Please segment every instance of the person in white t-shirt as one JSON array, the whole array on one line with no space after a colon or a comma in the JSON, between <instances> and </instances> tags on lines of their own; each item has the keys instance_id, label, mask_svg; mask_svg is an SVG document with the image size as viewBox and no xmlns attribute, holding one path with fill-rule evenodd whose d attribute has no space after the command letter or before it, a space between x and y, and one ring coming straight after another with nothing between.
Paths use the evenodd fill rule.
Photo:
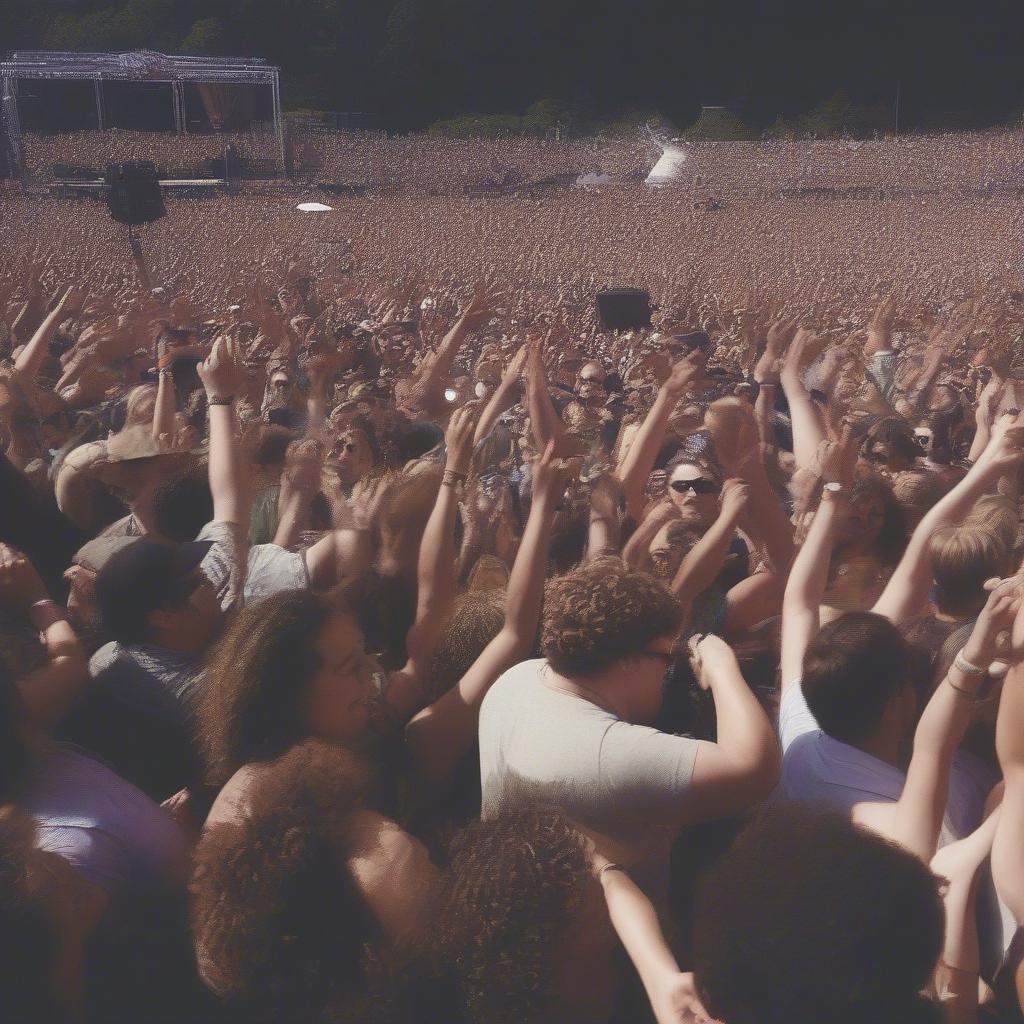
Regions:
<instances>
[{"instance_id":1,"label":"person in white t-shirt","mask_svg":"<svg viewBox=\"0 0 1024 1024\"><path fill-rule=\"evenodd\" d=\"M929 861L939 845L968 834L980 823L992 780L970 771L967 759L956 762L956 753L998 651L998 640L1010 626L1020 601L1020 580L993 581L992 593L967 644L936 689L918 722L911 649L885 612L892 602L883 595L876 612L848 613L819 629L819 614L833 545L848 511L848 495L856 460L848 426L841 441L826 443L821 461L826 482L819 508L789 576L783 608L779 729L784 761L777 798L840 811ZM990 462L992 473L1020 458L1015 446L1002 437L981 466L979 476ZM909 568L916 560L904 559L889 590L912 590ZM903 769L910 739L913 751L906 774ZM931 530L927 517L918 532ZM911 543L910 554L922 545Z\"/></svg>"},{"instance_id":2,"label":"person in white t-shirt","mask_svg":"<svg viewBox=\"0 0 1024 1024\"><path fill-rule=\"evenodd\" d=\"M555 581L547 591L542 638L544 659L522 663L497 680L482 704L479 729L483 819L489 819L525 804L543 802L561 807L574 821L611 839L634 866L637 881L657 905L666 896L670 844L684 824L723 817L757 802L771 791L778 773L778 750L768 719L743 679L731 649L717 637L695 638L690 647L699 684L713 693L719 734L716 744L667 734L650 727L661 706L664 675L673 660L672 647L683 621L679 603L651 575L627 569L619 559L600 558Z\"/></svg>"}]
</instances>

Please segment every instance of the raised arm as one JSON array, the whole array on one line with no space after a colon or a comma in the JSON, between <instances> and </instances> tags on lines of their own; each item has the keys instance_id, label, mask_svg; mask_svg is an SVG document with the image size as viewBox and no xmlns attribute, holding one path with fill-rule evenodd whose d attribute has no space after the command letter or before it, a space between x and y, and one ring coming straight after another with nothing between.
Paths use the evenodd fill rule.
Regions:
<instances>
[{"instance_id":1,"label":"raised arm","mask_svg":"<svg viewBox=\"0 0 1024 1024\"><path fill-rule=\"evenodd\" d=\"M624 493L630 515L638 521L642 515L644 488L665 438L669 421L676 406L686 389L699 375L703 362L703 354L694 349L673 366L669 377L660 389L654 403L616 472Z\"/></svg>"},{"instance_id":2,"label":"raised arm","mask_svg":"<svg viewBox=\"0 0 1024 1024\"><path fill-rule=\"evenodd\" d=\"M43 664L17 681L28 722L47 730L56 724L68 710L88 678L87 659L75 633L66 618L66 613L51 598L33 565L23 553L0 543L0 603L20 618L27 619L42 635L46 658Z\"/></svg>"},{"instance_id":3,"label":"raised arm","mask_svg":"<svg viewBox=\"0 0 1024 1024\"><path fill-rule=\"evenodd\" d=\"M700 686L713 694L718 735L715 742L700 741L690 786L686 796L685 817L690 822L724 817L749 807L768 796L778 781L781 760L779 744L767 715L745 681L733 651L721 638L710 635L690 639L691 664Z\"/></svg>"},{"instance_id":4,"label":"raised arm","mask_svg":"<svg viewBox=\"0 0 1024 1024\"><path fill-rule=\"evenodd\" d=\"M478 444L491 433L500 416L515 404L521 389L521 377L523 373L528 353L528 345L523 344L513 357L499 384L483 409L476 427L474 438L474 445Z\"/></svg>"},{"instance_id":5,"label":"raised arm","mask_svg":"<svg viewBox=\"0 0 1024 1024\"><path fill-rule=\"evenodd\" d=\"M780 670L782 693L802 677L804 656L808 647L820 628L820 608L826 590L829 564L838 530L848 512L848 495L832 483L824 488L821 500L806 538L794 560L783 599Z\"/></svg>"},{"instance_id":6,"label":"raised arm","mask_svg":"<svg viewBox=\"0 0 1024 1024\"><path fill-rule=\"evenodd\" d=\"M526 362L526 403L530 421L531 430L537 451L543 452L550 441L559 439L565 431L564 424L555 408L550 395L541 346L539 337L529 341Z\"/></svg>"},{"instance_id":7,"label":"raised arm","mask_svg":"<svg viewBox=\"0 0 1024 1024\"><path fill-rule=\"evenodd\" d=\"M1018 464L1024 455L1024 429L1021 418L1004 417L995 427L991 441L966 476L926 514L914 532L901 561L872 610L898 624L915 615L925 602L932 583L932 575L928 552L931 538L936 531L961 520L970 510L978 499L997 485L999 478Z\"/></svg>"},{"instance_id":8,"label":"raised arm","mask_svg":"<svg viewBox=\"0 0 1024 1024\"><path fill-rule=\"evenodd\" d=\"M975 411L976 431L967 460L972 463L976 462L990 441L996 411L1005 386L1005 380L993 370L989 380L980 393Z\"/></svg>"},{"instance_id":9,"label":"raised arm","mask_svg":"<svg viewBox=\"0 0 1024 1024\"><path fill-rule=\"evenodd\" d=\"M758 395L755 401L755 414L758 432L762 444L774 447L775 443L773 424L774 408L780 382L781 369L787 348L795 326L791 321L780 319L772 324L767 333L766 345L754 368L754 378L759 387Z\"/></svg>"},{"instance_id":10,"label":"raised arm","mask_svg":"<svg viewBox=\"0 0 1024 1024\"><path fill-rule=\"evenodd\" d=\"M996 729L996 748L1005 784L1001 815L992 850L992 872L996 890L1019 926L1024 925L1024 661L1019 661L1007 672L1002 691ZM1024 616L1019 616L1013 631L1013 647L1019 654L1024 648Z\"/></svg>"},{"instance_id":11,"label":"raised arm","mask_svg":"<svg viewBox=\"0 0 1024 1024\"><path fill-rule=\"evenodd\" d=\"M456 592L456 567L455 526L459 503L459 489L469 472L476 412L475 406L468 405L456 410L450 421L446 433L447 462L441 485L419 547L416 620L407 637L408 660L403 669L391 675L385 699L403 723L424 705L426 683L432 657L436 650L442 628L451 611Z\"/></svg>"},{"instance_id":12,"label":"raised arm","mask_svg":"<svg viewBox=\"0 0 1024 1024\"><path fill-rule=\"evenodd\" d=\"M418 403L428 405L441 399L443 386L450 373L459 350L467 335L474 330L489 317L498 297L494 291L482 287L477 289L473 299L442 340L438 349L421 364L413 388L415 399Z\"/></svg>"},{"instance_id":13,"label":"raised arm","mask_svg":"<svg viewBox=\"0 0 1024 1024\"><path fill-rule=\"evenodd\" d=\"M246 372L237 340L223 334L216 340L209 356L198 367L198 372L206 390L209 414L209 481L213 499L214 521L234 524L243 536L247 533L249 520L249 499L243 457L236 437L234 404L236 396L241 394L247 382Z\"/></svg>"},{"instance_id":14,"label":"raised arm","mask_svg":"<svg viewBox=\"0 0 1024 1024\"><path fill-rule=\"evenodd\" d=\"M535 642L546 573L551 530L558 504L563 495L568 475L566 465L554 457L553 441L534 465L533 495L528 522L511 573L507 590L505 620L502 628L456 685L417 715L406 728L406 738L422 778L436 782L447 778L475 740L480 707L489 689L501 674L528 656Z\"/></svg>"},{"instance_id":15,"label":"raised arm","mask_svg":"<svg viewBox=\"0 0 1024 1024\"><path fill-rule=\"evenodd\" d=\"M721 570L729 551L730 543L735 535L737 524L750 498L750 487L741 480L733 478L726 481L722 489L720 513L716 520L684 558L670 587L688 611L695 598L712 584Z\"/></svg>"},{"instance_id":16,"label":"raised arm","mask_svg":"<svg viewBox=\"0 0 1024 1024\"><path fill-rule=\"evenodd\" d=\"M621 549L621 523L624 501L618 482L608 473L603 473L595 482L592 488L586 561L599 557L619 554Z\"/></svg>"},{"instance_id":17,"label":"raised arm","mask_svg":"<svg viewBox=\"0 0 1024 1024\"><path fill-rule=\"evenodd\" d=\"M811 466L819 446L826 438L825 430L817 409L803 380L803 372L821 349L821 341L811 332L802 328L796 332L787 352L781 374L781 382L785 392L790 411L792 426L794 453L797 466L805 468Z\"/></svg>"},{"instance_id":18,"label":"raised arm","mask_svg":"<svg viewBox=\"0 0 1024 1024\"><path fill-rule=\"evenodd\" d=\"M153 436L158 440L164 439L169 445L174 442L176 427L175 421L176 407L176 394L172 366L173 355L165 341L159 341L158 346L158 387L152 427Z\"/></svg>"},{"instance_id":19,"label":"raised arm","mask_svg":"<svg viewBox=\"0 0 1024 1024\"><path fill-rule=\"evenodd\" d=\"M300 542L302 531L308 528L310 510L313 499L319 491L321 482L322 448L319 442L311 438L292 442L288 447L281 479L278 526L273 539L275 545L290 549L296 547Z\"/></svg>"},{"instance_id":20,"label":"raised arm","mask_svg":"<svg viewBox=\"0 0 1024 1024\"><path fill-rule=\"evenodd\" d=\"M80 310L86 298L85 292L73 286L68 288L53 310L47 315L17 358L14 367L25 383L33 386L40 367L47 354L49 343L57 327L62 321Z\"/></svg>"},{"instance_id":21,"label":"raised arm","mask_svg":"<svg viewBox=\"0 0 1024 1024\"><path fill-rule=\"evenodd\" d=\"M997 637L1010 629L1021 602L1020 580L1015 578L997 586L990 595L966 645L958 655L924 710L915 733L912 756L902 794L893 809L891 829L886 830L889 837L927 862L934 856L949 794L949 783L952 759L970 722L979 691L998 652Z\"/></svg>"}]
</instances>

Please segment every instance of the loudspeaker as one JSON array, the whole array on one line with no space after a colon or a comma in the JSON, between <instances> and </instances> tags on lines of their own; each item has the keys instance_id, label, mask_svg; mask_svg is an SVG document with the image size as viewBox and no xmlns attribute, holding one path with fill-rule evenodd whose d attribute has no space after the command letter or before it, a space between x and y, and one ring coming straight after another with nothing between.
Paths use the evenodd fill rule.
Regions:
<instances>
[{"instance_id":1,"label":"loudspeaker","mask_svg":"<svg viewBox=\"0 0 1024 1024\"><path fill-rule=\"evenodd\" d=\"M625 330L651 327L652 309L649 292L636 288L605 289L596 295L598 314L605 327L612 330Z\"/></svg>"},{"instance_id":2,"label":"loudspeaker","mask_svg":"<svg viewBox=\"0 0 1024 1024\"><path fill-rule=\"evenodd\" d=\"M161 189L156 169L151 161L108 165L106 174L107 202L110 213L115 221L128 225L137 225L151 222L166 216L166 211L162 198Z\"/></svg>"}]
</instances>

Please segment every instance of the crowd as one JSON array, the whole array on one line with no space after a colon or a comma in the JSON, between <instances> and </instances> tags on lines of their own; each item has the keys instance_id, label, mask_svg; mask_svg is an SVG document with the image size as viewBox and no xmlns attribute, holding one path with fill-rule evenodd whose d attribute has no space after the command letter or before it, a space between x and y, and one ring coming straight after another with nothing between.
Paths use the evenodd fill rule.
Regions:
<instances>
[{"instance_id":1,"label":"crowd","mask_svg":"<svg viewBox=\"0 0 1024 1024\"><path fill-rule=\"evenodd\" d=\"M721 210L696 209L686 192L627 184L535 196L377 195L333 200L334 212L303 216L276 193L168 204L169 217L143 229L136 257L98 204L0 199L0 535L0 1011L3 1021L338 1022L848 1024L1019 1021L1024 990L1024 590L1021 510L1024 451L1020 213L1007 198L956 195L854 201L739 197ZM600 287L645 284L659 306L649 327L609 332L594 309Z\"/></svg>"},{"instance_id":2,"label":"crowd","mask_svg":"<svg viewBox=\"0 0 1024 1024\"><path fill-rule=\"evenodd\" d=\"M275 133L258 131L209 134L175 134L167 132L138 132L126 130L111 130L47 134L28 132L21 137L26 175L34 181L68 177L75 168L103 175L108 164L132 161L148 161L153 162L162 178L189 179L214 177L208 168L211 161L222 161L230 146L240 159L280 161L279 141Z\"/></svg>"},{"instance_id":3,"label":"crowd","mask_svg":"<svg viewBox=\"0 0 1024 1024\"><path fill-rule=\"evenodd\" d=\"M684 142L688 156L678 183L684 188L705 188L717 195L765 195L789 189L867 190L882 192L1020 189L1024 184L1024 133L1020 129L862 140L807 140L767 138L756 142ZM286 155L291 171L301 179L368 188L439 194L499 186L512 188L592 174L607 175L619 183L643 179L660 153L658 145L647 137L569 136L557 139L527 136L463 139L421 134L397 136L376 132L317 132L304 127L286 125ZM182 136L161 132L96 131L50 135L29 133L23 137L27 174L36 180L53 177L54 168L81 164L102 170L107 163L150 159L166 177L190 176L184 172L221 157L230 144L241 158L253 161L280 159L276 134L262 131Z\"/></svg>"}]
</instances>

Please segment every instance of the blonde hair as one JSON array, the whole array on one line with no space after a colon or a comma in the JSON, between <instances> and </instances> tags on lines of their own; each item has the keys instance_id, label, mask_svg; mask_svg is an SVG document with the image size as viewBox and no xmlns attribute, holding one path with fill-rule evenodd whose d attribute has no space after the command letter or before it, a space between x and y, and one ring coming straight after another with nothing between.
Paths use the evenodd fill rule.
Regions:
<instances>
[{"instance_id":1,"label":"blonde hair","mask_svg":"<svg viewBox=\"0 0 1024 1024\"><path fill-rule=\"evenodd\" d=\"M150 384L143 384L135 387L129 392L126 402L126 414L125 427L150 424L154 420L157 395L157 386Z\"/></svg>"},{"instance_id":2,"label":"blonde hair","mask_svg":"<svg viewBox=\"0 0 1024 1024\"><path fill-rule=\"evenodd\" d=\"M959 616L972 615L978 612L985 599L983 585L987 579L1003 575L1008 570L1010 551L996 533L989 529L973 524L939 529L930 539L930 563L936 586L936 604L942 612Z\"/></svg>"}]
</instances>

